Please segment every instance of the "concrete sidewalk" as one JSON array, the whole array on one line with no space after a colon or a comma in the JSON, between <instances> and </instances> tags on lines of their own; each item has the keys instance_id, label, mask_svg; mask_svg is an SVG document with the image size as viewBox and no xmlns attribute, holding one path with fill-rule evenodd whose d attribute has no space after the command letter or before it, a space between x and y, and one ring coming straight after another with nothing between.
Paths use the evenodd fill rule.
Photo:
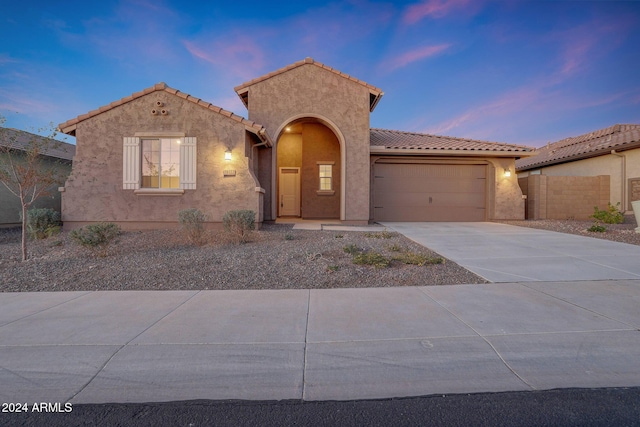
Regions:
<instances>
[{"instance_id":1,"label":"concrete sidewalk","mask_svg":"<svg viewBox=\"0 0 640 427\"><path fill-rule=\"evenodd\" d=\"M341 400L437 394L544 389L571 387L619 387L640 385L640 281L630 280L592 282L541 282L423 287L317 290L229 291L157 291L29 293L0 293L0 401L5 402L60 402L85 403L174 401L197 399L274 399Z\"/></svg>"},{"instance_id":2,"label":"concrete sidewalk","mask_svg":"<svg viewBox=\"0 0 640 427\"><path fill-rule=\"evenodd\" d=\"M492 282L568 281L581 280L601 280L640 279L640 246L621 243L589 237L496 223L382 223L387 227L402 234Z\"/></svg>"}]
</instances>

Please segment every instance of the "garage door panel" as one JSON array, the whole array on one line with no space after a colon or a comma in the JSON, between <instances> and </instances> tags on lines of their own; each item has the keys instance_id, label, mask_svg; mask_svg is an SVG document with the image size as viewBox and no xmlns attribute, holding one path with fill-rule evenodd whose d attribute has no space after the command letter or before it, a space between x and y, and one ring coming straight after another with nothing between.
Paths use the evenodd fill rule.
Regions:
<instances>
[{"instance_id":1,"label":"garage door panel","mask_svg":"<svg viewBox=\"0 0 640 427\"><path fill-rule=\"evenodd\" d=\"M430 164L421 163L403 164L374 164L374 219L381 221L485 221L486 187L486 165Z\"/></svg>"},{"instance_id":2,"label":"garage door panel","mask_svg":"<svg viewBox=\"0 0 640 427\"><path fill-rule=\"evenodd\" d=\"M470 207L485 208L485 202L484 194L472 193L441 193L430 195L423 193L415 193L397 192L387 194L380 204L376 203L375 206L392 206L396 208L409 207L416 207L421 206L430 207L428 205L446 207L446 206L461 207Z\"/></svg>"},{"instance_id":3,"label":"garage door panel","mask_svg":"<svg viewBox=\"0 0 640 427\"><path fill-rule=\"evenodd\" d=\"M383 195L392 192L421 193L425 194L434 193L443 193L460 192L464 193L475 192L479 192L484 193L485 183L485 179L458 180L436 179L432 179L428 181L402 180L384 177L385 178L376 178L375 183L376 191Z\"/></svg>"},{"instance_id":4,"label":"garage door panel","mask_svg":"<svg viewBox=\"0 0 640 427\"><path fill-rule=\"evenodd\" d=\"M397 208L390 210L383 208L378 208L374 209L374 214L377 221L389 221L412 222L421 221L444 222L462 222L485 221L485 209L471 209L465 208L461 209L457 209L449 207L412 207L410 208Z\"/></svg>"}]
</instances>

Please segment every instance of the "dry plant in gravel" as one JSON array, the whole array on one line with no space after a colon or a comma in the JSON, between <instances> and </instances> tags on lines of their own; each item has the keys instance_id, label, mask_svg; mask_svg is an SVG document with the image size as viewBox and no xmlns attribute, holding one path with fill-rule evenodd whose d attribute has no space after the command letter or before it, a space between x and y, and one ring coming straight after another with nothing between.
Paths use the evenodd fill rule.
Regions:
<instances>
[{"instance_id":1,"label":"dry plant in gravel","mask_svg":"<svg viewBox=\"0 0 640 427\"><path fill-rule=\"evenodd\" d=\"M20 246L15 232L0 229L0 291L145 290L264 289L305 289L365 287L416 286L486 283L483 279L450 261L442 264L414 265L395 259L399 253L411 253L422 259L434 259L440 256L396 233L387 238L368 237L362 232L342 232L293 230L291 225L265 225L261 230L251 233L248 243L238 244L222 231L213 231L207 243L201 246L190 244L183 233L170 230L123 232L106 257L93 257L83 248L71 241L67 233L32 243L33 258L24 263L20 262ZM389 265L385 268L354 264L351 256L342 249L351 244L366 252L377 253L389 260Z\"/></svg>"}]
</instances>

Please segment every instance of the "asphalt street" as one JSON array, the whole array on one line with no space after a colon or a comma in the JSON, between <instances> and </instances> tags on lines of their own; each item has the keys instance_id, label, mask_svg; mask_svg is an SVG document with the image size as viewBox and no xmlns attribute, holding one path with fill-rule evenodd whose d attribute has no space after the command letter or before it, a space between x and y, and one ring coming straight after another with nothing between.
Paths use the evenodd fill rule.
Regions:
<instances>
[{"instance_id":1,"label":"asphalt street","mask_svg":"<svg viewBox=\"0 0 640 427\"><path fill-rule=\"evenodd\" d=\"M610 426L625 427L640 426L640 388L612 388L608 389L565 389L545 391L470 394L464 395L441 395L396 399L304 402L299 400L275 401L197 401L131 404L75 404L70 413L41 413L37 412L2 414L0 424L4 426L45 426L49 427L88 426L183 426L188 427L211 426L377 426L493 426Z\"/></svg>"}]
</instances>

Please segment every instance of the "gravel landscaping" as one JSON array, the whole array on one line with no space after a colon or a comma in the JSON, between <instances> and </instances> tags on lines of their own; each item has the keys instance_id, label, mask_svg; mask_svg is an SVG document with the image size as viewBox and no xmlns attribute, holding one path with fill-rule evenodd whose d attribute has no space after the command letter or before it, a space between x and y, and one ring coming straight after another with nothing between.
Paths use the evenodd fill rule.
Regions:
<instances>
[{"instance_id":1,"label":"gravel landscaping","mask_svg":"<svg viewBox=\"0 0 640 427\"><path fill-rule=\"evenodd\" d=\"M273 289L303 289L408 286L487 283L483 279L447 259L442 263L419 265L404 264L401 260L392 260L386 268L353 264L353 255L345 252L345 248L359 252L379 254L387 259L398 258L415 262L438 262L440 256L394 232L326 231L293 230L290 224L271 224L252 234L248 244L234 244L223 232L211 233L207 244L200 246L190 245L181 230L126 232L121 235L105 257L97 257L78 245L65 233L43 240L29 241L29 261L20 262L19 230L0 230L0 292L33 291L132 290Z\"/></svg>"},{"instance_id":2,"label":"gravel landscaping","mask_svg":"<svg viewBox=\"0 0 640 427\"><path fill-rule=\"evenodd\" d=\"M589 228L594 225L594 221L562 220L534 220L512 221L500 221L501 223L513 225L547 230L590 237L609 240L624 243L636 245L640 245L640 234L634 231L637 225L634 215L625 215L623 224L600 224L606 227L606 232L596 232L588 231Z\"/></svg>"},{"instance_id":3,"label":"gravel landscaping","mask_svg":"<svg viewBox=\"0 0 640 427\"><path fill-rule=\"evenodd\" d=\"M487 281L449 260L439 263L440 256L395 232L325 231L293 230L293 224L269 224L252 234L248 243L234 244L223 232L210 232L206 244L199 246L191 245L181 230L166 230L123 233L105 257L97 257L76 243L65 233L43 240L30 240L29 245L29 261L20 262L20 229L0 229L0 292L106 290L194 290L217 289L307 289L363 287L417 286L488 283ZM637 226L634 215L627 215L623 224L606 224L607 232L588 232L594 221L560 220L499 221L506 224L542 229L640 245L640 234L633 231ZM371 265L358 265L353 262L354 255L344 250L352 252L380 255L391 262L387 267L377 268ZM426 265L406 264L402 261L421 262Z\"/></svg>"}]
</instances>

